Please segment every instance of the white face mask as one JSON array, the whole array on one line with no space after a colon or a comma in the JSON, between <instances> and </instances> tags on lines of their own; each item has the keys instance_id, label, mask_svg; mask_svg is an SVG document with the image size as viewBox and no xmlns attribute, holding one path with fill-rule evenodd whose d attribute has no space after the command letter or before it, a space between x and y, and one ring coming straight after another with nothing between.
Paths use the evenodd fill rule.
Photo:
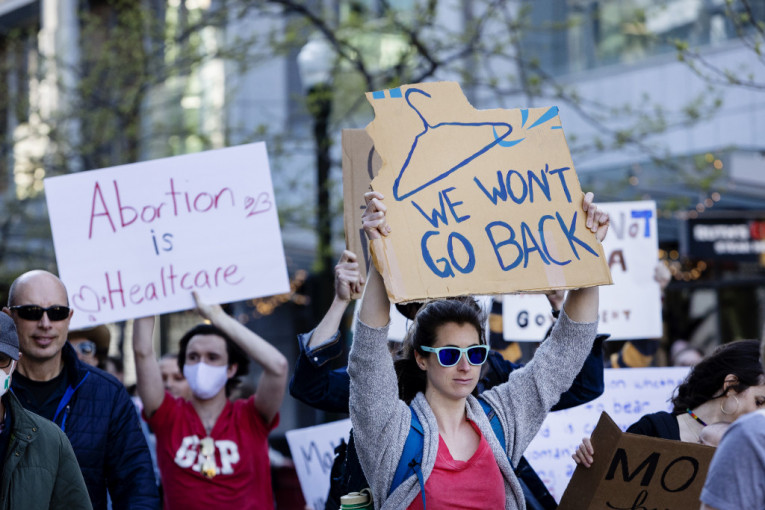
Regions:
<instances>
[{"instance_id":1,"label":"white face mask","mask_svg":"<svg viewBox=\"0 0 765 510\"><path fill-rule=\"evenodd\" d=\"M214 366L201 362L190 365L185 363L183 373L194 395L201 400L206 400L216 396L225 385L228 379L227 373L228 369L227 365L219 366Z\"/></svg>"},{"instance_id":2,"label":"white face mask","mask_svg":"<svg viewBox=\"0 0 765 510\"><path fill-rule=\"evenodd\" d=\"M16 361L12 359L8 374L4 369L0 369L0 396L4 395L8 390L10 386L11 379L11 375L14 369Z\"/></svg>"}]
</instances>

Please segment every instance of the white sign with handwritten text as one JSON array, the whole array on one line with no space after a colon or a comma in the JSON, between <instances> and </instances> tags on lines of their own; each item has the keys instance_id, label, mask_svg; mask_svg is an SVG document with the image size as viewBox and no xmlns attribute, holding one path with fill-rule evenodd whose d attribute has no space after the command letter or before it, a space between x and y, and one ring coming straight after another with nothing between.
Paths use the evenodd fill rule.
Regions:
<instances>
[{"instance_id":1,"label":"white sign with handwritten text","mask_svg":"<svg viewBox=\"0 0 765 510\"><path fill-rule=\"evenodd\" d=\"M70 305L74 308L71 329L120 320L193 308L192 290L196 290L208 302L228 302L288 292L289 284L265 143L252 144L49 178L45 180L45 189L59 273L68 290Z\"/></svg>"},{"instance_id":2,"label":"white sign with handwritten text","mask_svg":"<svg viewBox=\"0 0 765 510\"><path fill-rule=\"evenodd\" d=\"M688 373L688 367L667 367L659 368L605 369L605 390L603 395L592 402L570 409L549 413L539 432L525 452L526 458L546 485L555 499L559 501L576 467L572 456L584 436L589 438L600 417L602 411L606 412L623 431L646 414L671 410L670 400L673 391L684 379Z\"/></svg>"},{"instance_id":3,"label":"white sign with handwritten text","mask_svg":"<svg viewBox=\"0 0 765 510\"><path fill-rule=\"evenodd\" d=\"M662 314L661 289L653 275L658 262L658 231L656 213L656 205L654 201L604 203L600 205L609 213L611 225L606 239L603 244L614 285L601 287L599 333L610 333L612 340L641 339L653 339L662 337Z\"/></svg>"},{"instance_id":4,"label":"white sign with handwritten text","mask_svg":"<svg viewBox=\"0 0 765 510\"><path fill-rule=\"evenodd\" d=\"M351 419L346 419L338 421L306 428L287 431L286 437L304 497L308 507L314 510L324 510L330 482L330 473L335 454L334 451L343 439L347 442L351 427Z\"/></svg>"},{"instance_id":5,"label":"white sign with handwritten text","mask_svg":"<svg viewBox=\"0 0 765 510\"><path fill-rule=\"evenodd\" d=\"M552 309L550 303L545 295L529 293L530 294L515 294L503 296L503 338L508 341L542 341L546 332L552 324Z\"/></svg>"}]
</instances>

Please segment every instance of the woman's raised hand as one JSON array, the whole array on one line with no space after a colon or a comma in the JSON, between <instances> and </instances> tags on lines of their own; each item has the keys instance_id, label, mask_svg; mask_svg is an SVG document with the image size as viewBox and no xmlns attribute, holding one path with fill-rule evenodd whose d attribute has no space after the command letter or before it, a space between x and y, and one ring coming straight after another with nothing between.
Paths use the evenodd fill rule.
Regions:
<instances>
[{"instance_id":1,"label":"woman's raised hand","mask_svg":"<svg viewBox=\"0 0 765 510\"><path fill-rule=\"evenodd\" d=\"M576 451L572 456L573 460L578 464L580 464L588 468L592 465L593 461L594 451L590 439L586 437L582 439L582 442L579 446Z\"/></svg>"},{"instance_id":2,"label":"woman's raised hand","mask_svg":"<svg viewBox=\"0 0 765 510\"><path fill-rule=\"evenodd\" d=\"M362 216L362 226L367 235L370 240L378 239L389 234L392 228L386 223L385 215L387 210L382 201L384 196L378 192L372 191L365 193L364 197L366 202L366 208Z\"/></svg>"},{"instance_id":3,"label":"woman's raised hand","mask_svg":"<svg viewBox=\"0 0 765 510\"><path fill-rule=\"evenodd\" d=\"M582 207L583 211L587 213L586 222L586 227L594 233L596 234L596 238L601 242L605 239L610 223L610 219L608 213L599 208L596 204L593 203L594 195L592 192L587 192L584 197Z\"/></svg>"}]
</instances>

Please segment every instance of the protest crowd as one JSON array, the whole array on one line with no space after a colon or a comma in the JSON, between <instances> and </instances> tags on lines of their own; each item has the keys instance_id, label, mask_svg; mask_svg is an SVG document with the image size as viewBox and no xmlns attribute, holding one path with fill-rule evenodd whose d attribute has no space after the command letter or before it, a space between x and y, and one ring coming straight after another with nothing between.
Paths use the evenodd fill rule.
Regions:
<instances>
[{"instance_id":1,"label":"protest crowd","mask_svg":"<svg viewBox=\"0 0 765 510\"><path fill-rule=\"evenodd\" d=\"M268 436L279 423L279 411L288 386L290 361L266 340L193 291L197 314L205 321L183 334L177 353L158 357L153 345L154 317L134 319L132 343L137 381L133 398L122 384L120 358L109 358L109 330L103 326L73 331L67 327L73 314L63 281L48 271L30 270L13 281L0 321L0 358L3 419L0 445L3 461L0 492L3 508L185 508L275 509L270 469ZM607 333L598 334L599 287L546 292L555 320L526 366L508 360L493 346L497 328L473 296L457 296L395 305L410 325L404 342L388 341L391 305L382 276L373 263L362 277L358 255L346 249L335 268L334 301L314 329L298 336L300 352L289 382L291 396L319 410L351 415L351 436L336 449L325 508L423 509L428 508L554 509L559 505L523 454L549 413L585 405L604 392L604 367L629 367L630 350L644 349L639 342L628 343L611 357L602 352ZM629 433L716 448L698 503L704 509L765 508L765 380L762 362L765 345L753 340L726 343L704 357L700 353L672 398L672 411L647 414L627 429ZM371 243L391 235L385 198L378 192L367 192L361 225ZM611 219L587 194L580 205L587 229L603 242ZM344 349L339 328L353 297L361 295L347 367L334 368ZM572 457L583 471L608 461L586 436ZM230 398L237 380L246 374L252 361L261 371L252 394Z\"/></svg>"}]
</instances>

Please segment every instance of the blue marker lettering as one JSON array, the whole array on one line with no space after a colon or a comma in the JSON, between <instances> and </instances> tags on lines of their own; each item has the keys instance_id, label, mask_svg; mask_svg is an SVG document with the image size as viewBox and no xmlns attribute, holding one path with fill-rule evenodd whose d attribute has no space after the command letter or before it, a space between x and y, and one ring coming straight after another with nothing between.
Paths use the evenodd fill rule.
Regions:
<instances>
[{"instance_id":1,"label":"blue marker lettering","mask_svg":"<svg viewBox=\"0 0 765 510\"><path fill-rule=\"evenodd\" d=\"M509 271L519 264L523 257L523 251L520 245L515 239L515 232L507 223L500 221L495 221L488 224L485 229L493 248L499 264L503 271ZM516 259L511 264L505 265L499 249L507 245L514 245L518 252ZM506 240L499 242L496 241L492 231L493 227L501 227L509 231L509 236Z\"/></svg>"},{"instance_id":2,"label":"blue marker lettering","mask_svg":"<svg viewBox=\"0 0 765 510\"><path fill-rule=\"evenodd\" d=\"M477 176L473 178L478 186L494 205L497 205L499 199L501 199L503 202L507 200L507 192L501 171L497 171L497 176L498 184L499 188L492 188L492 191L491 195L479 180Z\"/></svg>"},{"instance_id":3,"label":"blue marker lettering","mask_svg":"<svg viewBox=\"0 0 765 510\"><path fill-rule=\"evenodd\" d=\"M548 174L557 174L561 182L567 201L570 203L572 202L569 190L568 189L563 172L570 170L570 167L563 167L558 169L550 170Z\"/></svg>"},{"instance_id":4,"label":"blue marker lettering","mask_svg":"<svg viewBox=\"0 0 765 510\"><path fill-rule=\"evenodd\" d=\"M545 215L540 218L538 227L540 238L542 244L542 248L547 257L555 264L560 265L568 265L571 261L570 259L564 262L561 262L553 258L550 254L546 244L544 232L544 223L549 220L554 220L555 218L550 215Z\"/></svg>"},{"instance_id":5,"label":"blue marker lettering","mask_svg":"<svg viewBox=\"0 0 765 510\"><path fill-rule=\"evenodd\" d=\"M440 218L444 225L448 225L448 220L444 204L444 197L440 192L439 194L440 214L437 209L432 209L432 215L430 218L419 205L413 201L411 203L434 228L439 228L439 224L438 219Z\"/></svg>"},{"instance_id":6,"label":"blue marker lettering","mask_svg":"<svg viewBox=\"0 0 765 510\"><path fill-rule=\"evenodd\" d=\"M577 259L580 260L578 253L575 246L575 242L583 247L593 255L597 257L598 255L591 247L579 239L575 235L577 213L575 211L569 228L559 213L556 211L556 216L561 227Z\"/></svg>"},{"instance_id":7,"label":"blue marker lettering","mask_svg":"<svg viewBox=\"0 0 765 510\"><path fill-rule=\"evenodd\" d=\"M527 171L530 191L530 202L534 203L534 182L535 182L548 201L551 201L551 192L547 177L547 173L549 169L549 165L546 164L544 169L540 171L541 179L531 170Z\"/></svg>"},{"instance_id":8,"label":"blue marker lettering","mask_svg":"<svg viewBox=\"0 0 765 510\"><path fill-rule=\"evenodd\" d=\"M522 175L518 172L514 170L509 170L506 176L506 186L511 198L516 204L520 204L524 202L527 196L528 192L528 187ZM522 185L522 192L520 197L517 197L513 191L511 180L513 175L517 175Z\"/></svg>"},{"instance_id":9,"label":"blue marker lettering","mask_svg":"<svg viewBox=\"0 0 765 510\"><path fill-rule=\"evenodd\" d=\"M633 219L639 219L641 218L645 220L644 237L650 237L650 220L653 215L652 210L634 210L630 212Z\"/></svg>"},{"instance_id":10,"label":"blue marker lettering","mask_svg":"<svg viewBox=\"0 0 765 510\"><path fill-rule=\"evenodd\" d=\"M474 269L476 260L473 248L470 242L461 234L454 232L449 235L447 246L448 253L453 266L455 267L464 274L470 273ZM464 249L468 256L468 263L463 267L459 265L454 255L453 244L454 239L458 239L462 244Z\"/></svg>"},{"instance_id":11,"label":"blue marker lettering","mask_svg":"<svg viewBox=\"0 0 765 510\"><path fill-rule=\"evenodd\" d=\"M535 239L531 230L525 222L521 222L521 229L524 254L524 263L523 267L526 268L528 264L529 253L535 251L539 253L542 260L548 266L549 262ZM529 248L529 239L533 247Z\"/></svg>"},{"instance_id":12,"label":"blue marker lettering","mask_svg":"<svg viewBox=\"0 0 765 510\"><path fill-rule=\"evenodd\" d=\"M446 201L447 204L456 222L460 223L470 218L470 215L460 216L455 212L455 207L464 203L462 201L456 202L452 202L447 193L448 193L456 189L455 187L451 187L441 191L440 193Z\"/></svg>"},{"instance_id":13,"label":"blue marker lettering","mask_svg":"<svg viewBox=\"0 0 765 510\"><path fill-rule=\"evenodd\" d=\"M432 236L439 235L439 232L435 231L428 231L423 236L421 242L421 250L424 261L434 274L443 278L450 277L454 277L455 275L447 259L442 257L434 262L427 247L427 240ZM435 263L443 263L444 265L443 269L441 269Z\"/></svg>"}]
</instances>

